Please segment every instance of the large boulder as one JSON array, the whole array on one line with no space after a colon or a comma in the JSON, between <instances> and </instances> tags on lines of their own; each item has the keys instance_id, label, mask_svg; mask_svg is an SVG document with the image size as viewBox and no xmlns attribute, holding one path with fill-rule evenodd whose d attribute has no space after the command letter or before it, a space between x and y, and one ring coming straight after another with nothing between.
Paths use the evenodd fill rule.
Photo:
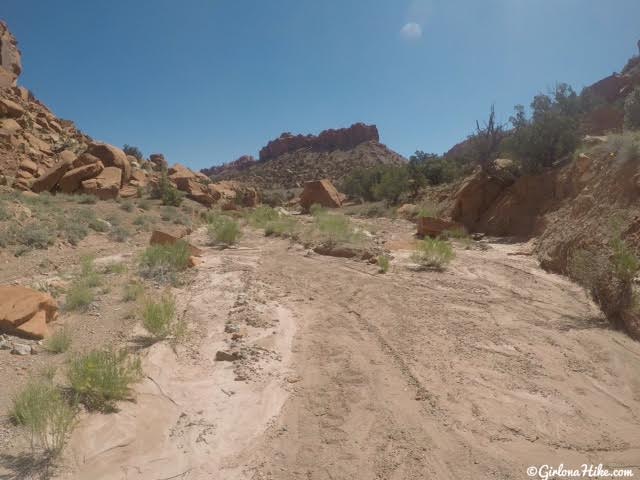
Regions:
<instances>
[{"instance_id":1,"label":"large boulder","mask_svg":"<svg viewBox=\"0 0 640 480\"><path fill-rule=\"evenodd\" d=\"M56 302L50 295L21 286L0 286L0 330L10 334L39 339L44 338L48 333L47 324L57 318L58 306Z\"/></svg>"},{"instance_id":2,"label":"large boulder","mask_svg":"<svg viewBox=\"0 0 640 480\"><path fill-rule=\"evenodd\" d=\"M0 98L0 117L9 118L20 118L25 112L24 108L20 105L12 101L5 98Z\"/></svg>"},{"instance_id":3,"label":"large boulder","mask_svg":"<svg viewBox=\"0 0 640 480\"><path fill-rule=\"evenodd\" d=\"M9 30L5 22L0 21L0 88L12 87L16 85L17 79L22 72L21 55L17 46L17 42Z\"/></svg>"},{"instance_id":4,"label":"large boulder","mask_svg":"<svg viewBox=\"0 0 640 480\"><path fill-rule=\"evenodd\" d=\"M176 164L168 169L168 176L172 181L176 182L180 179L184 178L189 179L195 179L196 177L195 173L188 168L180 164Z\"/></svg>"},{"instance_id":5,"label":"large boulder","mask_svg":"<svg viewBox=\"0 0 640 480\"><path fill-rule=\"evenodd\" d=\"M187 197L207 207L213 206L216 202L217 198L209 192L206 186L196 180L196 177L178 177L175 182L178 189L186 193Z\"/></svg>"},{"instance_id":6,"label":"large boulder","mask_svg":"<svg viewBox=\"0 0 640 480\"><path fill-rule=\"evenodd\" d=\"M122 182L121 186L128 181L131 175L131 166L124 151L115 146L103 143L93 142L95 143L90 144L87 150L88 153L100 159L105 167L116 167L122 170L121 182Z\"/></svg>"},{"instance_id":7,"label":"large boulder","mask_svg":"<svg viewBox=\"0 0 640 480\"><path fill-rule=\"evenodd\" d=\"M80 189L82 181L95 177L103 171L104 167L101 161L98 160L97 162L77 167L66 172L59 182L59 188L64 193L72 193Z\"/></svg>"},{"instance_id":8,"label":"large boulder","mask_svg":"<svg viewBox=\"0 0 640 480\"><path fill-rule=\"evenodd\" d=\"M36 193L53 190L65 173L71 168L72 164L70 161L63 161L54 165L48 169L38 178L34 182L31 187L31 190Z\"/></svg>"},{"instance_id":9,"label":"large boulder","mask_svg":"<svg viewBox=\"0 0 640 480\"><path fill-rule=\"evenodd\" d=\"M117 167L105 167L99 175L95 177L81 182L83 193L92 194L103 200L114 199L118 197L122 180L122 170Z\"/></svg>"},{"instance_id":10,"label":"large boulder","mask_svg":"<svg viewBox=\"0 0 640 480\"><path fill-rule=\"evenodd\" d=\"M73 168L77 168L83 166L94 164L101 161L99 158L86 152L74 158L73 163Z\"/></svg>"},{"instance_id":11,"label":"large boulder","mask_svg":"<svg viewBox=\"0 0 640 480\"><path fill-rule=\"evenodd\" d=\"M337 208L341 207L342 203L340 195L337 190L329 180L322 180L306 182L300 198L300 204L305 211L308 211L313 204L318 204L324 207L333 208Z\"/></svg>"}]
</instances>

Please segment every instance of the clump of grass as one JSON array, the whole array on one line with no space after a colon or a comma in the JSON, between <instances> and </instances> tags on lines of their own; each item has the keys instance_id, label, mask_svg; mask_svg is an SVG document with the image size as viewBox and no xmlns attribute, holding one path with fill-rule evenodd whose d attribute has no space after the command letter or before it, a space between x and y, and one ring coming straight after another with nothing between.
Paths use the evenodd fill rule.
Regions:
<instances>
[{"instance_id":1,"label":"clump of grass","mask_svg":"<svg viewBox=\"0 0 640 480\"><path fill-rule=\"evenodd\" d=\"M378 268L380 273L387 273L389 269L390 265L390 261L388 256L384 255L381 255L377 257L377 262Z\"/></svg>"},{"instance_id":2,"label":"clump of grass","mask_svg":"<svg viewBox=\"0 0 640 480\"><path fill-rule=\"evenodd\" d=\"M248 217L249 224L257 228L265 228L268 223L279 220L280 215L275 209L267 206L259 206L250 213Z\"/></svg>"},{"instance_id":3,"label":"clump of grass","mask_svg":"<svg viewBox=\"0 0 640 480\"><path fill-rule=\"evenodd\" d=\"M173 221L178 218L179 214L179 210L176 207L168 206L164 208L163 208L160 214L161 220L169 222Z\"/></svg>"},{"instance_id":4,"label":"clump of grass","mask_svg":"<svg viewBox=\"0 0 640 480\"><path fill-rule=\"evenodd\" d=\"M67 291L64 305L64 309L68 311L77 311L75 310L85 311L94 300L95 299L95 295L91 287L81 280L77 280L72 283Z\"/></svg>"},{"instance_id":5,"label":"clump of grass","mask_svg":"<svg viewBox=\"0 0 640 480\"><path fill-rule=\"evenodd\" d=\"M135 206L130 200L125 200L121 202L120 207L123 210L127 212L131 212L134 210Z\"/></svg>"},{"instance_id":6,"label":"clump of grass","mask_svg":"<svg viewBox=\"0 0 640 480\"><path fill-rule=\"evenodd\" d=\"M136 281L132 281L125 284L123 288L123 300L127 302L135 301L141 297L144 293L144 285L141 283Z\"/></svg>"},{"instance_id":7,"label":"clump of grass","mask_svg":"<svg viewBox=\"0 0 640 480\"><path fill-rule=\"evenodd\" d=\"M298 224L295 219L288 217L283 217L276 220L268 222L264 227L264 231L266 236L276 236L288 238L293 238L297 237Z\"/></svg>"},{"instance_id":8,"label":"clump of grass","mask_svg":"<svg viewBox=\"0 0 640 480\"><path fill-rule=\"evenodd\" d=\"M33 222L25 226L14 230L15 234L15 243L23 246L28 249L46 249L54 243L55 237L52 226L47 223L39 223Z\"/></svg>"},{"instance_id":9,"label":"clump of grass","mask_svg":"<svg viewBox=\"0 0 640 480\"><path fill-rule=\"evenodd\" d=\"M241 234L241 230L238 222L229 217L223 215L219 215L213 219L212 223L208 224L207 231L211 244L219 244L228 246L236 243Z\"/></svg>"},{"instance_id":10,"label":"clump of grass","mask_svg":"<svg viewBox=\"0 0 640 480\"><path fill-rule=\"evenodd\" d=\"M452 261L455 256L450 244L444 240L427 238L418 243L411 257L412 260L423 268L442 270Z\"/></svg>"},{"instance_id":11,"label":"clump of grass","mask_svg":"<svg viewBox=\"0 0 640 480\"><path fill-rule=\"evenodd\" d=\"M104 268L104 273L108 274L112 274L119 275L124 274L127 270L127 265L123 262L116 262L118 263L113 263L107 264Z\"/></svg>"},{"instance_id":12,"label":"clump of grass","mask_svg":"<svg viewBox=\"0 0 640 480\"><path fill-rule=\"evenodd\" d=\"M70 347L72 342L72 338L70 332L66 328L62 328L55 331L48 337L44 343L44 348L49 352L57 354L66 352Z\"/></svg>"},{"instance_id":13,"label":"clump of grass","mask_svg":"<svg viewBox=\"0 0 640 480\"><path fill-rule=\"evenodd\" d=\"M96 350L84 355L78 356L71 361L68 371L68 379L71 389L80 401L89 409L107 412L115 410L115 402L130 398L130 389L132 384L139 380L142 374L140 359L129 355L125 350L118 351L110 350Z\"/></svg>"},{"instance_id":14,"label":"clump of grass","mask_svg":"<svg viewBox=\"0 0 640 480\"><path fill-rule=\"evenodd\" d=\"M121 225L115 225L111 230L109 234L110 239L116 242L122 243L127 241L131 235L131 232L125 227Z\"/></svg>"},{"instance_id":15,"label":"clump of grass","mask_svg":"<svg viewBox=\"0 0 640 480\"><path fill-rule=\"evenodd\" d=\"M314 224L321 242L330 245L358 243L362 240L362 234L355 231L348 217L340 214L332 214L316 208L314 218Z\"/></svg>"},{"instance_id":16,"label":"clump of grass","mask_svg":"<svg viewBox=\"0 0 640 480\"><path fill-rule=\"evenodd\" d=\"M67 437L73 426L76 410L65 401L60 391L49 381L40 379L28 383L24 389L13 398L10 416L16 424L24 426L30 434L32 447L38 446L51 456L58 456L62 451Z\"/></svg>"},{"instance_id":17,"label":"clump of grass","mask_svg":"<svg viewBox=\"0 0 640 480\"><path fill-rule=\"evenodd\" d=\"M176 321L176 307L175 300L172 295L166 293L157 301L149 298L143 303L141 315L144 328L147 330L155 341L163 340L173 333Z\"/></svg>"},{"instance_id":18,"label":"clump of grass","mask_svg":"<svg viewBox=\"0 0 640 480\"><path fill-rule=\"evenodd\" d=\"M189 245L183 241L178 241L171 245L154 245L150 246L144 251L140 261L140 273L143 277L153 279L157 281L165 282L169 281L173 283L176 277L176 274L187 269L189 265L189 258L191 255Z\"/></svg>"},{"instance_id":19,"label":"clump of grass","mask_svg":"<svg viewBox=\"0 0 640 480\"><path fill-rule=\"evenodd\" d=\"M139 199L137 204L140 209L147 211L151 209L152 205L151 201L149 199L145 198L140 198L142 199Z\"/></svg>"},{"instance_id":20,"label":"clump of grass","mask_svg":"<svg viewBox=\"0 0 640 480\"><path fill-rule=\"evenodd\" d=\"M93 195L84 194L80 194L75 197L76 202L79 204L96 204L97 202L97 197Z\"/></svg>"},{"instance_id":21,"label":"clump of grass","mask_svg":"<svg viewBox=\"0 0 640 480\"><path fill-rule=\"evenodd\" d=\"M87 236L89 232L89 228L86 224L79 222L73 222L65 221L61 229L64 234L65 239L73 246L77 246L79 242Z\"/></svg>"},{"instance_id":22,"label":"clump of grass","mask_svg":"<svg viewBox=\"0 0 640 480\"><path fill-rule=\"evenodd\" d=\"M69 311L73 311L78 310L82 311L86 310L96 297L93 289L101 285L102 281L100 273L96 271L93 262L93 258L89 256L85 256L81 258L80 270L78 274L71 284L66 294L64 308Z\"/></svg>"}]
</instances>

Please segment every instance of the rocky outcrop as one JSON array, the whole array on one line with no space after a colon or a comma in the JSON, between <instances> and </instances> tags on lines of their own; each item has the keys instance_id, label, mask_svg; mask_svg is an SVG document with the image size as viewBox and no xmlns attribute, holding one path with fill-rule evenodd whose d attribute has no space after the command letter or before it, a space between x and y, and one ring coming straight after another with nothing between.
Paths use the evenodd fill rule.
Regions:
<instances>
[{"instance_id":1,"label":"rocky outcrop","mask_svg":"<svg viewBox=\"0 0 640 480\"><path fill-rule=\"evenodd\" d=\"M99 175L93 178L81 182L83 193L94 195L103 200L114 199L118 197L122 181L122 170L117 167L109 166L111 167L105 167Z\"/></svg>"},{"instance_id":2,"label":"rocky outcrop","mask_svg":"<svg viewBox=\"0 0 640 480\"><path fill-rule=\"evenodd\" d=\"M97 176L105 169L101 161L97 160L96 162L80 166L67 171L60 180L58 184L60 190L64 193L73 193L80 189L82 180L83 181Z\"/></svg>"},{"instance_id":3,"label":"rocky outcrop","mask_svg":"<svg viewBox=\"0 0 640 480\"><path fill-rule=\"evenodd\" d=\"M253 156L245 155L234 161L219 166L215 166L207 169L202 169L201 172L208 177L224 174L231 175L241 172L250 168L258 162Z\"/></svg>"},{"instance_id":4,"label":"rocky outcrop","mask_svg":"<svg viewBox=\"0 0 640 480\"><path fill-rule=\"evenodd\" d=\"M123 185L129 181L132 167L124 151L119 148L108 144L95 142L90 144L86 153L94 156L101 160L105 167L117 167L122 171L121 180Z\"/></svg>"},{"instance_id":5,"label":"rocky outcrop","mask_svg":"<svg viewBox=\"0 0 640 480\"><path fill-rule=\"evenodd\" d=\"M150 240L150 245L173 245L179 242L184 242L188 249L191 256L199 257L203 254L202 250L190 244L183 239L187 232L171 232L164 230L153 230Z\"/></svg>"},{"instance_id":6,"label":"rocky outcrop","mask_svg":"<svg viewBox=\"0 0 640 480\"><path fill-rule=\"evenodd\" d=\"M330 208L339 208L342 204L340 194L330 181L325 179L325 180L312 181L305 183L304 189L300 198L300 204L304 211L308 211L311 206L315 204Z\"/></svg>"},{"instance_id":7,"label":"rocky outcrop","mask_svg":"<svg viewBox=\"0 0 640 480\"><path fill-rule=\"evenodd\" d=\"M310 135L293 135L289 133L284 133L277 139L270 142L261 150L259 155L260 161L266 161L297 150L304 149L310 149L316 151L330 151L338 149L346 150L368 141L379 142L379 134L376 126L357 123L348 128L340 129L331 129L321 132L318 136Z\"/></svg>"},{"instance_id":8,"label":"rocky outcrop","mask_svg":"<svg viewBox=\"0 0 640 480\"><path fill-rule=\"evenodd\" d=\"M9 30L5 22L0 21L0 88L16 86L17 80L22 71L21 54L17 46L17 42Z\"/></svg>"},{"instance_id":9,"label":"rocky outcrop","mask_svg":"<svg viewBox=\"0 0 640 480\"><path fill-rule=\"evenodd\" d=\"M56 164L51 167L35 180L31 187L31 190L36 193L52 190L58 183L65 174L72 166L72 162L68 161L64 161Z\"/></svg>"},{"instance_id":10,"label":"rocky outcrop","mask_svg":"<svg viewBox=\"0 0 640 480\"><path fill-rule=\"evenodd\" d=\"M56 302L50 295L21 286L0 286L0 331L29 338L43 339L48 333L47 324L57 318L58 306Z\"/></svg>"}]
</instances>

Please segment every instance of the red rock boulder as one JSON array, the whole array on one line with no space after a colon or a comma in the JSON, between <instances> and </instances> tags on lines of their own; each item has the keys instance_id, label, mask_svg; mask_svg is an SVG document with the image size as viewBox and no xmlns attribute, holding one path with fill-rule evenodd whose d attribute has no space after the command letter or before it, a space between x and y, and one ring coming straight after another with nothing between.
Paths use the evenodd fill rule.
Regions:
<instances>
[{"instance_id":1,"label":"red rock boulder","mask_svg":"<svg viewBox=\"0 0 640 480\"><path fill-rule=\"evenodd\" d=\"M434 217L419 217L417 220L417 236L421 238L428 236L436 238L446 232L463 231L465 230L463 225L459 223Z\"/></svg>"},{"instance_id":2,"label":"red rock boulder","mask_svg":"<svg viewBox=\"0 0 640 480\"><path fill-rule=\"evenodd\" d=\"M300 198L300 204L305 211L308 211L311 206L315 204L330 208L338 208L342 206L340 194L330 181L325 179L326 180L311 181L305 183L303 191Z\"/></svg>"},{"instance_id":3,"label":"red rock boulder","mask_svg":"<svg viewBox=\"0 0 640 480\"><path fill-rule=\"evenodd\" d=\"M9 30L5 22L0 21L0 88L12 87L16 85L17 79L22 72L21 55L17 46L17 42Z\"/></svg>"},{"instance_id":4,"label":"red rock boulder","mask_svg":"<svg viewBox=\"0 0 640 480\"><path fill-rule=\"evenodd\" d=\"M128 182L131 175L131 166L125 153L120 149L112 145L95 142L90 144L86 152L100 159L105 167L117 167L122 171L121 180L122 184Z\"/></svg>"},{"instance_id":5,"label":"red rock boulder","mask_svg":"<svg viewBox=\"0 0 640 480\"><path fill-rule=\"evenodd\" d=\"M56 302L50 295L21 286L0 286L0 330L10 334L30 338L41 339L48 335L47 324L57 318L58 306Z\"/></svg>"},{"instance_id":6,"label":"red rock boulder","mask_svg":"<svg viewBox=\"0 0 640 480\"><path fill-rule=\"evenodd\" d=\"M118 197L122 179L122 170L117 167L105 167L98 176L81 182L83 193L92 194L103 200L114 199Z\"/></svg>"},{"instance_id":7,"label":"red rock boulder","mask_svg":"<svg viewBox=\"0 0 640 480\"><path fill-rule=\"evenodd\" d=\"M53 190L63 176L72 167L72 163L68 161L63 161L54 165L48 169L38 178L34 182L31 187L31 190L36 193Z\"/></svg>"},{"instance_id":8,"label":"red rock boulder","mask_svg":"<svg viewBox=\"0 0 640 480\"><path fill-rule=\"evenodd\" d=\"M102 162L98 160L97 162L77 167L67 171L58 183L59 189L64 193L72 193L80 189L82 181L98 176L104 169Z\"/></svg>"}]
</instances>

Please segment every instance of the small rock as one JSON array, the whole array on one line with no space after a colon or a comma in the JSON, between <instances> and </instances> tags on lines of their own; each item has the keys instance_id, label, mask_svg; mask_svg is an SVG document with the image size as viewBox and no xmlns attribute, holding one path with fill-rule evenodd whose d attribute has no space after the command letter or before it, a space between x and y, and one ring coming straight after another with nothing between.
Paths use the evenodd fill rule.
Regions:
<instances>
[{"instance_id":1,"label":"small rock","mask_svg":"<svg viewBox=\"0 0 640 480\"><path fill-rule=\"evenodd\" d=\"M232 352L218 351L216 354L215 360L218 361L222 361L233 362L241 359L241 356L239 352Z\"/></svg>"},{"instance_id":2,"label":"small rock","mask_svg":"<svg viewBox=\"0 0 640 480\"><path fill-rule=\"evenodd\" d=\"M234 334L239 332L240 331L240 327L236 324L228 323L225 326L225 332Z\"/></svg>"},{"instance_id":3,"label":"small rock","mask_svg":"<svg viewBox=\"0 0 640 480\"><path fill-rule=\"evenodd\" d=\"M23 344L18 343L14 343L13 345L13 349L11 351L12 354L23 356L30 355L32 352L31 346Z\"/></svg>"},{"instance_id":4,"label":"small rock","mask_svg":"<svg viewBox=\"0 0 640 480\"><path fill-rule=\"evenodd\" d=\"M485 236L485 234L483 233L473 233L471 236L474 241L478 241L482 240Z\"/></svg>"}]
</instances>

